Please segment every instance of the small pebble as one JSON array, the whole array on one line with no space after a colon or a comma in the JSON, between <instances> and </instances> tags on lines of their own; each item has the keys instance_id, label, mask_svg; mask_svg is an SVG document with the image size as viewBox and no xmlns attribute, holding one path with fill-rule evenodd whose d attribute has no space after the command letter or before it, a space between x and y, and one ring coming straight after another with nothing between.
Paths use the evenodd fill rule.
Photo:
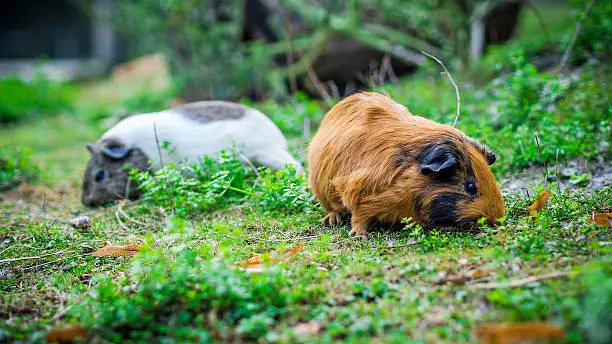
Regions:
<instances>
[{"instance_id":1,"label":"small pebble","mask_svg":"<svg viewBox=\"0 0 612 344\"><path fill-rule=\"evenodd\" d=\"M92 223L91 219L89 217L85 216L79 216L68 220L68 223L72 226L77 229L87 229L91 227Z\"/></svg>"},{"instance_id":2,"label":"small pebble","mask_svg":"<svg viewBox=\"0 0 612 344\"><path fill-rule=\"evenodd\" d=\"M71 262L70 264L66 265L61 269L64 271L68 271L72 269L76 266L76 262Z\"/></svg>"}]
</instances>

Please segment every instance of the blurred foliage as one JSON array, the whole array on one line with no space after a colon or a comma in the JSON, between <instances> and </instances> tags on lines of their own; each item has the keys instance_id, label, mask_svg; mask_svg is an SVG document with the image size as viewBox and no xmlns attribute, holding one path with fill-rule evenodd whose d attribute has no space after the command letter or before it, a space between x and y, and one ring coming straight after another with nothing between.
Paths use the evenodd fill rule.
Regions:
<instances>
[{"instance_id":1,"label":"blurred foliage","mask_svg":"<svg viewBox=\"0 0 612 344\"><path fill-rule=\"evenodd\" d=\"M0 192L16 186L22 183L34 181L40 175L40 168L35 164L31 158L31 151L20 147L0 146Z\"/></svg>"},{"instance_id":2,"label":"blurred foliage","mask_svg":"<svg viewBox=\"0 0 612 344\"><path fill-rule=\"evenodd\" d=\"M612 2L608 1L596 1L585 18L585 11L588 3L592 0L569 0L570 4L576 12L576 21L583 20L581 31L576 43L578 56L582 58L587 58L589 53L603 54L609 56L612 52Z\"/></svg>"},{"instance_id":3,"label":"blurred foliage","mask_svg":"<svg viewBox=\"0 0 612 344\"><path fill-rule=\"evenodd\" d=\"M233 0L225 1L203 0L170 0L166 1L148 0L131 1L127 0L118 0L115 9L106 13L91 12L109 21L121 31L130 36L142 52L160 52L168 58L175 77L179 83L189 88L203 98L216 99L235 98L254 82L254 65L263 66L269 61L268 56L247 56L248 47L239 43L242 26L242 1Z\"/></svg>"},{"instance_id":4,"label":"blurred foliage","mask_svg":"<svg viewBox=\"0 0 612 344\"><path fill-rule=\"evenodd\" d=\"M25 119L34 116L44 116L72 109L72 102L74 98L74 91L72 87L63 82L51 80L41 73L36 73L31 81L24 81L16 77L6 77L0 78L0 123L12 122Z\"/></svg>"},{"instance_id":5,"label":"blurred foliage","mask_svg":"<svg viewBox=\"0 0 612 344\"><path fill-rule=\"evenodd\" d=\"M169 58L175 78L185 87L184 96L189 99L236 99L246 95L283 96L287 94L286 80L289 76L302 77L335 37L348 37L380 51L384 51L401 60L413 61L415 54L408 49L424 50L444 58L446 62L453 65L466 64L468 54L470 16L489 1L443 1L417 0L407 3L401 0L371 0L339 1L283 0L270 12L268 23L281 41L267 44L259 41L245 43L241 41L245 22L244 1L234 0L225 1L205 0L169 1L143 0L135 1L119 0L115 9L108 13L93 13L106 19L134 39L142 52L160 52ZM273 59L289 53L296 55L294 63L284 66L276 66Z\"/></svg>"}]
</instances>

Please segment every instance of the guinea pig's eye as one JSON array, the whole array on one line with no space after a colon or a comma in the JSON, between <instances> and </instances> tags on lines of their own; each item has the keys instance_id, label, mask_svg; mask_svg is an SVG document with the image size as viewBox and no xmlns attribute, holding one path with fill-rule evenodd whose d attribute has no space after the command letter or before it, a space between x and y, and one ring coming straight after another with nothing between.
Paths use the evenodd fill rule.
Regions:
<instances>
[{"instance_id":1,"label":"guinea pig's eye","mask_svg":"<svg viewBox=\"0 0 612 344\"><path fill-rule=\"evenodd\" d=\"M96 182L100 182L101 181L105 178L105 174L103 170L100 170L96 172L95 177L94 177Z\"/></svg>"},{"instance_id":2,"label":"guinea pig's eye","mask_svg":"<svg viewBox=\"0 0 612 344\"><path fill-rule=\"evenodd\" d=\"M465 190L468 194L473 195L474 195L477 193L477 189L475 184L471 182L467 182L466 184L465 182Z\"/></svg>"}]
</instances>

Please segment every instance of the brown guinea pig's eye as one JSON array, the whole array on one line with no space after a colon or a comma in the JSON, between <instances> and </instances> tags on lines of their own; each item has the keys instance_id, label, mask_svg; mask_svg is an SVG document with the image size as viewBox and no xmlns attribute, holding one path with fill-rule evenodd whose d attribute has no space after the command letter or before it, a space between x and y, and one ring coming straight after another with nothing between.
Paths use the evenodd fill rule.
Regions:
<instances>
[{"instance_id":1,"label":"brown guinea pig's eye","mask_svg":"<svg viewBox=\"0 0 612 344\"><path fill-rule=\"evenodd\" d=\"M471 182L466 182L465 185L465 191L469 194L473 196L474 194L475 196L477 192L477 188L475 184Z\"/></svg>"}]
</instances>

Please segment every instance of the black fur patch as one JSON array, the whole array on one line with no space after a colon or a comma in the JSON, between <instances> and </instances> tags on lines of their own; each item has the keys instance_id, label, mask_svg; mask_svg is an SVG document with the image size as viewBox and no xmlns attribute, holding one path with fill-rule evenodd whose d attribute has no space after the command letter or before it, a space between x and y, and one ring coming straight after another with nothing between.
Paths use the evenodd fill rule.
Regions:
<instances>
[{"instance_id":1,"label":"black fur patch","mask_svg":"<svg viewBox=\"0 0 612 344\"><path fill-rule=\"evenodd\" d=\"M464 156L456 146L449 140L442 140L439 142L433 143L424 147L422 151L418 154L417 159L420 167L433 161L444 159L450 155L456 159L459 166L451 168L444 172L431 175L432 181L436 183L453 184L459 182L458 173L465 161Z\"/></svg>"},{"instance_id":2,"label":"black fur patch","mask_svg":"<svg viewBox=\"0 0 612 344\"><path fill-rule=\"evenodd\" d=\"M458 222L459 213L458 202L465 199L464 195L453 193L442 193L430 203L430 207L429 211L430 217L429 222L434 226L457 226L462 224Z\"/></svg>"},{"instance_id":3,"label":"black fur patch","mask_svg":"<svg viewBox=\"0 0 612 344\"><path fill-rule=\"evenodd\" d=\"M203 124L219 121L230 120L237 120L243 117L245 113L249 108L241 104L222 101L203 101L199 102L189 103L176 108L173 110L178 112L185 117L196 122Z\"/></svg>"}]
</instances>

